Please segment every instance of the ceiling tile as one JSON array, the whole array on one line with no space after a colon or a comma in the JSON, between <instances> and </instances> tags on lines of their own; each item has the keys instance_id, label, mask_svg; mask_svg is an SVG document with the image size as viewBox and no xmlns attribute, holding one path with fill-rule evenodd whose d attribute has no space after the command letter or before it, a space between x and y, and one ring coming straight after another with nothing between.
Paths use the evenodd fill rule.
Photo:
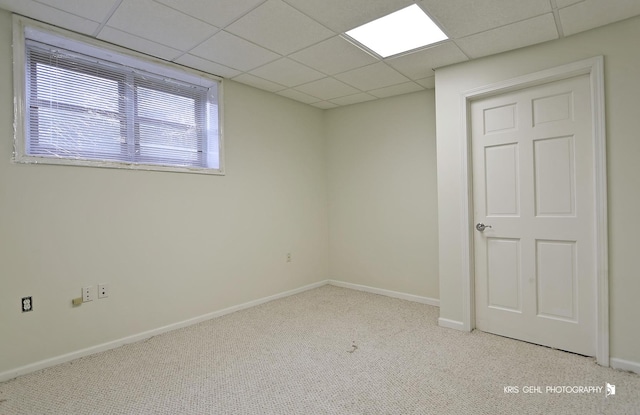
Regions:
<instances>
[{"instance_id":1,"label":"ceiling tile","mask_svg":"<svg viewBox=\"0 0 640 415\"><path fill-rule=\"evenodd\" d=\"M116 0L36 0L39 2L56 8L97 22L101 22L108 17L113 8L120 1Z\"/></svg>"},{"instance_id":2,"label":"ceiling tile","mask_svg":"<svg viewBox=\"0 0 640 415\"><path fill-rule=\"evenodd\" d=\"M387 65L383 62L379 62L368 66L343 73L335 76L340 80L361 90L366 91L409 81L409 79Z\"/></svg>"},{"instance_id":3,"label":"ceiling tile","mask_svg":"<svg viewBox=\"0 0 640 415\"><path fill-rule=\"evenodd\" d=\"M181 54L181 51L129 34L113 28L105 27L100 31L98 38L100 39L153 56L168 60L172 60Z\"/></svg>"},{"instance_id":4,"label":"ceiling tile","mask_svg":"<svg viewBox=\"0 0 640 415\"><path fill-rule=\"evenodd\" d=\"M251 74L286 86L291 87L310 82L324 77L325 76L321 73L287 58L283 58L251 71Z\"/></svg>"},{"instance_id":5,"label":"ceiling tile","mask_svg":"<svg viewBox=\"0 0 640 415\"><path fill-rule=\"evenodd\" d=\"M405 82L407 83L400 84L378 89L372 90L368 93L379 98L389 97L391 96L414 92L420 91L424 89L424 88L414 82Z\"/></svg>"},{"instance_id":6,"label":"ceiling tile","mask_svg":"<svg viewBox=\"0 0 640 415\"><path fill-rule=\"evenodd\" d=\"M446 42L441 44L422 50L398 57L385 60L391 66L406 76L414 80L428 77L433 75L433 69L444 66L468 60L466 56L454 42Z\"/></svg>"},{"instance_id":7,"label":"ceiling tile","mask_svg":"<svg viewBox=\"0 0 640 415\"><path fill-rule=\"evenodd\" d=\"M269 0L229 26L226 30L237 35L269 49L285 55L316 43L334 35L334 33L280 0Z\"/></svg>"},{"instance_id":8,"label":"ceiling tile","mask_svg":"<svg viewBox=\"0 0 640 415\"><path fill-rule=\"evenodd\" d=\"M430 89L434 89L435 87L435 76L431 76L423 79L417 80L416 82L426 88Z\"/></svg>"},{"instance_id":9,"label":"ceiling tile","mask_svg":"<svg viewBox=\"0 0 640 415\"><path fill-rule=\"evenodd\" d=\"M202 71L211 74L226 78L230 78L239 75L241 72L223 65L189 54L186 54L175 60L176 63Z\"/></svg>"},{"instance_id":10,"label":"ceiling tile","mask_svg":"<svg viewBox=\"0 0 640 415\"><path fill-rule=\"evenodd\" d=\"M415 0L306 0L284 0L289 4L338 33L342 33L368 22L396 11L415 3Z\"/></svg>"},{"instance_id":11,"label":"ceiling tile","mask_svg":"<svg viewBox=\"0 0 640 415\"><path fill-rule=\"evenodd\" d=\"M195 48L190 51L191 54L243 71L247 71L279 58L277 54L260 47L227 32L221 31Z\"/></svg>"},{"instance_id":12,"label":"ceiling tile","mask_svg":"<svg viewBox=\"0 0 640 415\"><path fill-rule=\"evenodd\" d=\"M585 1L586 0L556 0L556 4L557 8L563 8L571 5L577 3Z\"/></svg>"},{"instance_id":13,"label":"ceiling tile","mask_svg":"<svg viewBox=\"0 0 640 415\"><path fill-rule=\"evenodd\" d=\"M265 0L218 0L214 1L208 0L192 0L188 1L180 0L155 0L158 2L183 12L184 13L197 18L218 27L224 27L240 17L264 1Z\"/></svg>"},{"instance_id":14,"label":"ceiling tile","mask_svg":"<svg viewBox=\"0 0 640 415\"><path fill-rule=\"evenodd\" d=\"M365 93L356 94L339 98L333 99L329 102L339 105L349 105L369 101L377 99L373 96Z\"/></svg>"},{"instance_id":15,"label":"ceiling tile","mask_svg":"<svg viewBox=\"0 0 640 415\"><path fill-rule=\"evenodd\" d=\"M560 18L564 33L567 36L597 27L618 21L640 14L640 1L636 0L588 0L559 10Z\"/></svg>"},{"instance_id":16,"label":"ceiling tile","mask_svg":"<svg viewBox=\"0 0 640 415\"><path fill-rule=\"evenodd\" d=\"M304 93L297 91L293 89L288 89L283 91L277 92L277 94L308 104L314 103L319 101L319 99L315 97L310 96Z\"/></svg>"},{"instance_id":17,"label":"ceiling tile","mask_svg":"<svg viewBox=\"0 0 640 415\"><path fill-rule=\"evenodd\" d=\"M181 50L188 50L212 35L217 31L215 27L165 6L150 0L124 0L106 24L109 26L143 38Z\"/></svg>"},{"instance_id":18,"label":"ceiling tile","mask_svg":"<svg viewBox=\"0 0 640 415\"><path fill-rule=\"evenodd\" d=\"M60 10L31 0L0 0L0 8L44 22L83 34L92 34L99 28L99 23Z\"/></svg>"},{"instance_id":19,"label":"ceiling tile","mask_svg":"<svg viewBox=\"0 0 640 415\"><path fill-rule=\"evenodd\" d=\"M339 36L334 37L295 53L289 57L293 59L323 72L328 75L332 75L367 65L376 62L378 59Z\"/></svg>"},{"instance_id":20,"label":"ceiling tile","mask_svg":"<svg viewBox=\"0 0 640 415\"><path fill-rule=\"evenodd\" d=\"M312 103L311 105L318 108L323 109L329 109L338 107L339 106L335 104L330 102L324 101L320 101L322 102Z\"/></svg>"},{"instance_id":21,"label":"ceiling tile","mask_svg":"<svg viewBox=\"0 0 640 415\"><path fill-rule=\"evenodd\" d=\"M552 11L549 0L532 0L518 1L516 5L513 0L486 0L480 1L458 0L423 0L418 3L434 18L438 21L447 35L452 38L459 38L540 15Z\"/></svg>"},{"instance_id":22,"label":"ceiling tile","mask_svg":"<svg viewBox=\"0 0 640 415\"><path fill-rule=\"evenodd\" d=\"M297 90L324 100L328 100L334 98L359 93L360 91L344 83L333 78L328 77L296 87Z\"/></svg>"},{"instance_id":23,"label":"ceiling tile","mask_svg":"<svg viewBox=\"0 0 640 415\"><path fill-rule=\"evenodd\" d=\"M550 13L545 15L537 17L467 37L457 40L456 42L464 52L472 58L476 58L519 48L559 38L553 15Z\"/></svg>"},{"instance_id":24,"label":"ceiling tile","mask_svg":"<svg viewBox=\"0 0 640 415\"><path fill-rule=\"evenodd\" d=\"M255 76L250 74L245 73L238 76L233 79L235 81L261 89L272 92L280 91L286 89L286 87L278 84Z\"/></svg>"}]
</instances>

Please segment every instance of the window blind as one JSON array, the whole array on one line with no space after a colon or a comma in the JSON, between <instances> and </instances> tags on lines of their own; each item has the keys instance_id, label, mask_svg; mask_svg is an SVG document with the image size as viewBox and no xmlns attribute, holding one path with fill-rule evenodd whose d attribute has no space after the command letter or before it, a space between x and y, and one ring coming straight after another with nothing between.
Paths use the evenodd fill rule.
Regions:
<instances>
[{"instance_id":1,"label":"window blind","mask_svg":"<svg viewBox=\"0 0 640 415\"><path fill-rule=\"evenodd\" d=\"M162 76L113 62L31 40L26 40L26 73L27 127L26 154L36 156L186 167L219 169L219 151L217 90Z\"/></svg>"}]
</instances>

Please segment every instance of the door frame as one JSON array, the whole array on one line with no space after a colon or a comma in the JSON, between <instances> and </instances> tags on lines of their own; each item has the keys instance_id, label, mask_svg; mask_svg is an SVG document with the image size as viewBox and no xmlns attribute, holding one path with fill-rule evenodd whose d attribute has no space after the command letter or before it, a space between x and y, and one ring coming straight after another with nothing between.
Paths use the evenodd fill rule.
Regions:
<instances>
[{"instance_id":1,"label":"door frame","mask_svg":"<svg viewBox=\"0 0 640 415\"><path fill-rule=\"evenodd\" d=\"M463 329L471 332L475 327L475 294L474 249L473 242L474 222L471 140L471 101L540 85L581 75L589 74L592 112L592 137L594 149L592 164L594 174L592 178L595 191L595 219L593 224L595 233L596 301L596 360L599 365L609 367L609 319L608 256L607 185L604 77L604 59L603 55L472 89L462 93L462 135L464 139L461 146L462 168L461 174L462 190L461 200L462 236L462 279Z\"/></svg>"}]
</instances>

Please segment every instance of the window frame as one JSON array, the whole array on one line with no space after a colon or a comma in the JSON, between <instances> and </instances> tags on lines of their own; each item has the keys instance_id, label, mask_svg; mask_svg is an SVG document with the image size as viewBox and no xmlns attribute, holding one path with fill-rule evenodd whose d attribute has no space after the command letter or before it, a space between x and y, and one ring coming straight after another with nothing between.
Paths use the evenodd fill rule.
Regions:
<instances>
[{"instance_id":1,"label":"window frame","mask_svg":"<svg viewBox=\"0 0 640 415\"><path fill-rule=\"evenodd\" d=\"M135 52L89 37L78 34L14 14L13 19L13 61L14 93L14 149L12 161L17 163L61 165L138 170L161 171L219 175L224 175L223 79L215 76ZM130 68L206 88L217 104L218 128L218 152L219 168L215 168L161 164L146 164L142 162L131 162L124 160L100 160L85 158L68 158L27 154L29 119L27 107L26 43L27 39L66 49L78 53L92 56L99 60L104 59L106 64L110 62L118 62Z\"/></svg>"}]
</instances>

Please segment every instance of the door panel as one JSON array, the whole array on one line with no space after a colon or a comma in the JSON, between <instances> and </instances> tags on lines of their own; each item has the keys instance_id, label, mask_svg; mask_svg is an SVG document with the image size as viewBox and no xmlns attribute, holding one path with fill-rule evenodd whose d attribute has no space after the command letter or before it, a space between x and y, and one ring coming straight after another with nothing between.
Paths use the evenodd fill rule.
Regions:
<instances>
[{"instance_id":1,"label":"door panel","mask_svg":"<svg viewBox=\"0 0 640 415\"><path fill-rule=\"evenodd\" d=\"M577 322L577 295L576 290L577 286L576 263L576 241L542 241L538 240L536 248L537 282L537 310L538 316L545 317L566 319L572 322Z\"/></svg>"},{"instance_id":2,"label":"door panel","mask_svg":"<svg viewBox=\"0 0 640 415\"><path fill-rule=\"evenodd\" d=\"M503 145L485 147L485 179L486 205L487 216L511 215L516 217L519 213L519 207L518 144L507 144Z\"/></svg>"},{"instance_id":3,"label":"door panel","mask_svg":"<svg viewBox=\"0 0 640 415\"><path fill-rule=\"evenodd\" d=\"M476 288L476 327L481 330L591 356L595 355L595 312L594 219L593 144L591 134L591 102L588 76L580 76L564 80L471 102L474 220L492 227L474 233L474 245Z\"/></svg>"},{"instance_id":4,"label":"door panel","mask_svg":"<svg viewBox=\"0 0 640 415\"><path fill-rule=\"evenodd\" d=\"M558 121L569 120L573 119L573 97L571 92L547 97L542 96L533 100L533 126L539 126L546 123Z\"/></svg>"},{"instance_id":5,"label":"door panel","mask_svg":"<svg viewBox=\"0 0 640 415\"><path fill-rule=\"evenodd\" d=\"M497 107L484 109L483 113L484 117L484 128L485 134L489 134L499 132L515 129L517 120L517 108L516 104L510 104Z\"/></svg>"},{"instance_id":6,"label":"door panel","mask_svg":"<svg viewBox=\"0 0 640 415\"><path fill-rule=\"evenodd\" d=\"M575 216L575 189L574 144L574 136L541 139L534 140L534 158L535 180L534 184L536 204L536 216Z\"/></svg>"},{"instance_id":7,"label":"door panel","mask_svg":"<svg viewBox=\"0 0 640 415\"><path fill-rule=\"evenodd\" d=\"M520 271L520 251L519 240L515 239L510 239L488 238L487 245L487 262L488 276L487 280L488 290L488 306L494 308L502 309L517 312L521 312L522 307L521 302Z\"/></svg>"}]
</instances>

